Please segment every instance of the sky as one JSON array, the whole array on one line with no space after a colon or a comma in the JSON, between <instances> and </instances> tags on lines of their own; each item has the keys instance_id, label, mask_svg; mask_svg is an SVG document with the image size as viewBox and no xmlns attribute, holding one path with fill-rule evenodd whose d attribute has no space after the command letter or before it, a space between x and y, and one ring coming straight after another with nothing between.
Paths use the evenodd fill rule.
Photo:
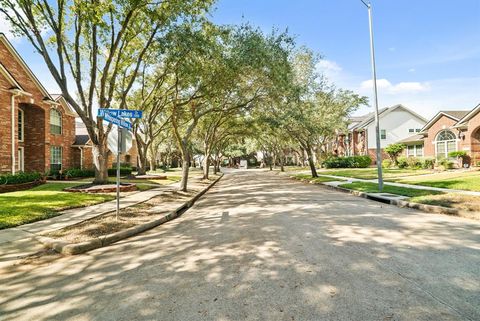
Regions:
<instances>
[{"instance_id":1,"label":"sky","mask_svg":"<svg viewBox=\"0 0 480 321\"><path fill-rule=\"evenodd\" d=\"M480 0L372 0L377 72L380 108L401 103L429 119L440 110L470 110L480 103ZM372 89L367 8L358 0L219 0L210 14L212 20L219 24L234 24L249 23L268 32L275 28L295 36L297 44L307 46L324 57L317 67L338 87L352 90L371 99ZM54 93L58 91L43 61L25 39L14 39L13 44L48 90ZM360 114L372 111L372 106L365 106L355 113ZM0 31L8 32L6 23L0 19Z\"/></svg>"}]
</instances>

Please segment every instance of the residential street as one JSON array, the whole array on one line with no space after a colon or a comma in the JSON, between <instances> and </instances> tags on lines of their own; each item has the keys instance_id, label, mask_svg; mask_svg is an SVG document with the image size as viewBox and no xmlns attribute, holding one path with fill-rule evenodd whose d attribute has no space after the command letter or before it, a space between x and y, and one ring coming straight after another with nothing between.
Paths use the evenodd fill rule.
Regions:
<instances>
[{"instance_id":1,"label":"residential street","mask_svg":"<svg viewBox=\"0 0 480 321\"><path fill-rule=\"evenodd\" d=\"M289 179L273 173L257 170L230 172L192 208L179 218L138 236L79 256L65 257L46 255L0 270L0 320L217 320L356 320L480 320L480 222L451 216L431 214L391 206Z\"/></svg>"}]
</instances>

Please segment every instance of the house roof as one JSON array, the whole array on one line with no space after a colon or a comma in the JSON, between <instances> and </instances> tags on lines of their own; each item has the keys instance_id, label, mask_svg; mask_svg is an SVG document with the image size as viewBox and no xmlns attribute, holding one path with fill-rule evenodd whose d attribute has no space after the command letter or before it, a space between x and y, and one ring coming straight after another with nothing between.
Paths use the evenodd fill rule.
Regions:
<instances>
[{"instance_id":1,"label":"house roof","mask_svg":"<svg viewBox=\"0 0 480 321\"><path fill-rule=\"evenodd\" d=\"M458 119L460 119L462 118L469 113L469 110L454 110L450 111L440 111L442 112L449 115L454 117Z\"/></svg>"},{"instance_id":2,"label":"house roof","mask_svg":"<svg viewBox=\"0 0 480 321\"><path fill-rule=\"evenodd\" d=\"M73 146L83 146L87 145L87 144L90 140L89 135L85 135L81 134L83 135L76 135L75 140L73 144Z\"/></svg>"},{"instance_id":3,"label":"house roof","mask_svg":"<svg viewBox=\"0 0 480 321\"><path fill-rule=\"evenodd\" d=\"M424 135L420 134L415 134L399 141L397 142L400 143L412 143L419 142L423 141L424 137Z\"/></svg>"},{"instance_id":4,"label":"house roof","mask_svg":"<svg viewBox=\"0 0 480 321\"><path fill-rule=\"evenodd\" d=\"M456 125L462 125L462 124L467 122L476 115L480 112L480 104L478 104L478 105L466 114L460 118Z\"/></svg>"},{"instance_id":5,"label":"house roof","mask_svg":"<svg viewBox=\"0 0 480 321\"><path fill-rule=\"evenodd\" d=\"M402 109L413 115L418 118L427 123L427 119L416 113L410 109L401 104L398 104L391 107L386 107L379 110L379 116L382 117L393 111L398 109ZM364 128L374 121L375 117L375 114L376 113L372 112L365 115L356 118L363 118L363 120L359 122L359 123L349 129L355 130L356 129Z\"/></svg>"},{"instance_id":6,"label":"house roof","mask_svg":"<svg viewBox=\"0 0 480 321\"><path fill-rule=\"evenodd\" d=\"M0 73L3 74L12 87L11 89L19 89L23 91L25 91L24 90L21 85L17 82L14 76L6 69L4 65L0 62Z\"/></svg>"},{"instance_id":7,"label":"house roof","mask_svg":"<svg viewBox=\"0 0 480 321\"><path fill-rule=\"evenodd\" d=\"M23 68L24 70L33 82L34 82L36 86L44 96L45 96L43 100L46 101L52 101L53 103L53 99L51 96L45 88L34 74L27 64L12 45L7 38L4 33L0 33L0 41L4 43L9 52L13 55Z\"/></svg>"},{"instance_id":8,"label":"house roof","mask_svg":"<svg viewBox=\"0 0 480 321\"><path fill-rule=\"evenodd\" d=\"M62 95L58 94L53 94L51 95L55 102L59 103L60 104L65 108L66 112L72 116L77 117L79 117L73 108L66 100Z\"/></svg>"},{"instance_id":9,"label":"house roof","mask_svg":"<svg viewBox=\"0 0 480 321\"><path fill-rule=\"evenodd\" d=\"M440 111L423 127L421 131L423 132L427 130L439 119L443 116L447 117L458 122L462 117L469 113L469 111L467 110L458 110L454 111Z\"/></svg>"}]
</instances>

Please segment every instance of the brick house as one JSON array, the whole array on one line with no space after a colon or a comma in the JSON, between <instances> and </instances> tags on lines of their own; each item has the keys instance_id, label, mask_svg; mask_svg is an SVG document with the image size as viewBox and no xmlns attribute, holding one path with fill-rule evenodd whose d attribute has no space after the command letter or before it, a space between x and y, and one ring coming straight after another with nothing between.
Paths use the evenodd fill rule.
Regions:
<instances>
[{"instance_id":1,"label":"brick house","mask_svg":"<svg viewBox=\"0 0 480 321\"><path fill-rule=\"evenodd\" d=\"M413 157L430 157L438 159L444 158L448 158L448 154L453 151L466 151L471 158L473 164L480 162L480 104L471 110L441 111L436 114L422 129L420 133L399 141L407 146L404 156Z\"/></svg>"},{"instance_id":2,"label":"brick house","mask_svg":"<svg viewBox=\"0 0 480 321\"><path fill-rule=\"evenodd\" d=\"M75 113L62 97L50 95L36 77L5 36L0 33L0 168L0 173L14 173L20 171L34 171L45 172L72 167L73 163L72 146L75 139Z\"/></svg>"},{"instance_id":3,"label":"brick house","mask_svg":"<svg viewBox=\"0 0 480 321\"><path fill-rule=\"evenodd\" d=\"M373 112L362 116L352 117L349 120L349 125L346 133L340 133L337 137L333 145L333 153L340 156L369 155L375 163L376 157L376 148L375 117ZM420 132L422 127L427 123L426 119L405 106L400 104L379 110L380 128L380 138L383 158L389 157L382 151L385 147L400 140L404 139L416 132Z\"/></svg>"},{"instance_id":4,"label":"brick house","mask_svg":"<svg viewBox=\"0 0 480 321\"><path fill-rule=\"evenodd\" d=\"M92 148L92 144L91 142L84 124L80 122L76 122L76 137L74 142L72 146L74 149L74 160L73 167L78 168L86 169L90 169L94 168ZM132 146L128 152L120 155L120 163L128 165L134 168L137 166L137 156L138 158L137 145L134 138L132 141ZM108 151L108 168L112 168L116 161L116 155Z\"/></svg>"}]
</instances>

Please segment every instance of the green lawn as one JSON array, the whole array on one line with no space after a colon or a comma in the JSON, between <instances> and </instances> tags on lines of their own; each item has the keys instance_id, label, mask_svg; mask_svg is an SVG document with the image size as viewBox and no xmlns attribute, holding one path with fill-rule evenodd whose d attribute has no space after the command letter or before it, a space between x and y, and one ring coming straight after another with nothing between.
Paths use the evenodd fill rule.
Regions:
<instances>
[{"instance_id":1,"label":"green lawn","mask_svg":"<svg viewBox=\"0 0 480 321\"><path fill-rule=\"evenodd\" d=\"M349 177L361 179L377 179L377 168L359 168L357 169L339 169L319 170L318 173L320 175L332 175L345 177ZM433 172L432 170L416 169L383 169L383 177L386 179L391 179L401 177L419 175L428 174Z\"/></svg>"},{"instance_id":2,"label":"green lawn","mask_svg":"<svg viewBox=\"0 0 480 321\"><path fill-rule=\"evenodd\" d=\"M440 195L445 193L436 191L423 190L412 188L401 187L386 185L384 184L383 193L387 193L401 195L409 197L415 197L435 195ZM342 184L338 186L345 188L359 191L369 193L374 193L378 192L378 183L362 182L354 182L352 183Z\"/></svg>"},{"instance_id":3,"label":"green lawn","mask_svg":"<svg viewBox=\"0 0 480 321\"><path fill-rule=\"evenodd\" d=\"M456 189L461 190L480 191L480 171L460 172L452 171L450 172L438 173L434 175L415 177L411 177L399 179L395 179L396 182L416 185L420 185L443 188Z\"/></svg>"},{"instance_id":4,"label":"green lawn","mask_svg":"<svg viewBox=\"0 0 480 321\"><path fill-rule=\"evenodd\" d=\"M296 179L301 180L305 180L312 181L315 183L321 183L325 182L338 181L339 179L332 178L328 177L321 176L316 178L311 178L313 177L309 174L298 174L291 176L294 177Z\"/></svg>"},{"instance_id":5,"label":"green lawn","mask_svg":"<svg viewBox=\"0 0 480 321\"><path fill-rule=\"evenodd\" d=\"M70 208L88 206L114 199L114 196L105 194L94 194L72 193L61 191L65 188L78 185L78 183L48 183L25 191L20 191L0 194L0 229L12 227L44 219L58 215L58 211Z\"/></svg>"}]
</instances>

